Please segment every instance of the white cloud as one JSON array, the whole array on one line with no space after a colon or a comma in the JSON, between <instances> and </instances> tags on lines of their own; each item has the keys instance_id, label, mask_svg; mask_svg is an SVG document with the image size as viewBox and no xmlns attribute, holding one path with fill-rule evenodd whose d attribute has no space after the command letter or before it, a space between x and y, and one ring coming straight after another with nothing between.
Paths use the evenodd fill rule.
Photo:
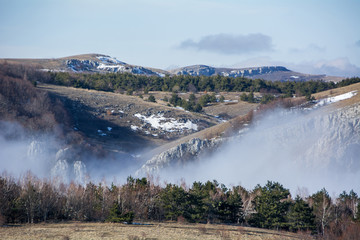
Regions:
<instances>
[{"instance_id":1,"label":"white cloud","mask_svg":"<svg viewBox=\"0 0 360 240\"><path fill-rule=\"evenodd\" d=\"M242 35L222 34L208 35L203 37L197 42L191 39L186 40L181 43L179 47L183 49L192 48L198 50L213 52L224 54L243 54L255 52L260 52L273 50L272 37L259 33L256 34Z\"/></svg>"},{"instance_id":2,"label":"white cloud","mask_svg":"<svg viewBox=\"0 0 360 240\"><path fill-rule=\"evenodd\" d=\"M351 63L348 58L336 58L338 59L328 60L324 60L313 62L304 62L299 64L295 64L292 68L296 71L301 71L305 73L316 74L325 74L329 76L334 76L349 77L360 76L360 67L357 66Z\"/></svg>"}]
</instances>

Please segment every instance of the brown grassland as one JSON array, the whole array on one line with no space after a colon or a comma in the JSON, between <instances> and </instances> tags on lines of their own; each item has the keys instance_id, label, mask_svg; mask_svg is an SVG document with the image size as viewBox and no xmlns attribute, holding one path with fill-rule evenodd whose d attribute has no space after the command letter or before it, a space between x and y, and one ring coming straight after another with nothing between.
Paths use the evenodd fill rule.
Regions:
<instances>
[{"instance_id":1,"label":"brown grassland","mask_svg":"<svg viewBox=\"0 0 360 240\"><path fill-rule=\"evenodd\" d=\"M0 239L15 239L37 239L56 239L60 240L75 239L91 239L95 240L99 239L123 239L128 240L183 239L240 239L245 240L249 239L260 240L268 240L273 239L277 240L298 239L314 239L308 234L298 234L287 232L236 226L208 224L163 223L151 223L148 225L131 225L116 223L94 223L72 222L66 223L51 223L16 225L5 227L0 227Z\"/></svg>"}]
</instances>

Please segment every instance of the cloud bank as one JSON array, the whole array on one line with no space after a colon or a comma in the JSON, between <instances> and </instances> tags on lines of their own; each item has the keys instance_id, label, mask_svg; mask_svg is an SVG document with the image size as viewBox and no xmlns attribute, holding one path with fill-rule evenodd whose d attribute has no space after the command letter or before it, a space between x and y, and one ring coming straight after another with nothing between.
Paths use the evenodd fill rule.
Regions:
<instances>
[{"instance_id":1,"label":"cloud bank","mask_svg":"<svg viewBox=\"0 0 360 240\"><path fill-rule=\"evenodd\" d=\"M313 62L305 62L298 64L293 65L293 69L291 70L300 71L305 73L316 74L325 74L329 76L352 77L356 76L360 76L360 67L357 66L351 63L348 58L338 58L336 59L328 60L324 60Z\"/></svg>"},{"instance_id":2,"label":"cloud bank","mask_svg":"<svg viewBox=\"0 0 360 240\"><path fill-rule=\"evenodd\" d=\"M184 49L190 48L195 49L199 51L205 51L218 53L225 54L238 54L238 55L256 52L272 51L273 46L271 37L260 33L256 34L242 35L222 34L208 35L203 37L197 42L191 39L185 40L180 44L179 48Z\"/></svg>"}]
</instances>

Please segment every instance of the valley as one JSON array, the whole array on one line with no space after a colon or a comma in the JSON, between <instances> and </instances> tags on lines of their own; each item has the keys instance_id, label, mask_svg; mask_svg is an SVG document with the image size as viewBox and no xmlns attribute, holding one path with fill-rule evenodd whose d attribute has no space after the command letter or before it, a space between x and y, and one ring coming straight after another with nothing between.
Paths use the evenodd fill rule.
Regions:
<instances>
[{"instance_id":1,"label":"valley","mask_svg":"<svg viewBox=\"0 0 360 240\"><path fill-rule=\"evenodd\" d=\"M2 215L6 216L5 222L39 222L47 219L113 222L120 223L130 221L148 222L161 231L160 235L150 235L153 227L130 225L115 225L108 223L90 224L89 229L105 228L115 233L119 227L124 234L111 235L107 231L95 230L97 235L87 235L93 238L99 237L138 239L149 237L161 239L161 233L178 239L193 233L200 239L255 238L260 239L311 238L309 232L300 234L262 231L237 225L253 226L263 228L278 228L286 230L326 232L319 224L319 210L313 201L319 202L318 195L330 202L329 191L343 194L336 198L337 206L350 209L344 215L358 216L353 204L341 198L357 198L353 190L360 191L354 183L360 181L359 151L360 147L360 84L358 78L347 79L338 83L318 81L282 82L218 76L149 76L138 73L126 73L41 71L31 66L1 64L1 128L0 143L4 150L0 153L1 167L9 171L0 177L4 194ZM30 236L64 238L77 237L77 229L89 227L82 222L73 224L67 221L69 228L62 226L64 232L58 233L60 223L43 225L51 234L34 234L35 227L19 226L20 232L28 232ZM276 206L289 210L281 213L281 222L263 223L260 197L267 197L266 190L273 194L281 194L275 202ZM296 204L303 204L309 216L315 218L302 227L289 220ZM90 62L76 63L71 57L70 62L80 68L101 65ZM15 216L11 206L18 200L22 212ZM351 228L353 222L343 222L342 228ZM28 202L35 206L33 212L26 210ZM106 58L106 62L122 64L116 60ZM328 211L333 211L335 204L329 204ZM23 180L15 183L10 176ZM12 236L11 228L3 233ZM143 235L134 234L140 227ZM172 234L170 229L182 230ZM279 192L272 192L272 188L279 188ZM178 219L178 223L164 221ZM356 234L356 230L349 230L350 234ZM46 212L48 202L51 210ZM286 183L285 189L279 182ZM237 224L228 226L223 223ZM3 189L14 189L9 192Z\"/></svg>"}]
</instances>

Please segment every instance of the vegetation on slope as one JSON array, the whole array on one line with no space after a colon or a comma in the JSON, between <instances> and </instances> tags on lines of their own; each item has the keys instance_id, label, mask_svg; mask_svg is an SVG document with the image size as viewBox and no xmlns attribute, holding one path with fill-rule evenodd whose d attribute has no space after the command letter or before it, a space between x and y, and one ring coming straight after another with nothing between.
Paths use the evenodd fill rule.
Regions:
<instances>
[{"instance_id":1,"label":"vegetation on slope","mask_svg":"<svg viewBox=\"0 0 360 240\"><path fill-rule=\"evenodd\" d=\"M47 132L53 132L60 129L54 129L61 124L63 126L69 123L68 115L61 102L58 100L52 98L45 92L34 87L34 85L28 77L29 75L34 77L37 73L34 69L13 65L2 64L0 67L0 120L12 122L17 121L24 127L31 130Z\"/></svg>"},{"instance_id":2,"label":"vegetation on slope","mask_svg":"<svg viewBox=\"0 0 360 240\"><path fill-rule=\"evenodd\" d=\"M241 77L236 78L221 76L186 76L182 75L178 76L153 77L123 73L94 74L58 72L51 72L45 81L50 83L69 86L108 91L126 91L130 90L135 91L153 91L194 92L201 91L216 92L220 91L231 92L257 92L277 94L282 94L285 96L291 96L295 94L304 96L318 92L355 83L360 82L360 78L354 78L346 79L338 83L331 82L317 81L298 82L294 81L281 82L279 81L272 82L259 79L254 80Z\"/></svg>"}]
</instances>

